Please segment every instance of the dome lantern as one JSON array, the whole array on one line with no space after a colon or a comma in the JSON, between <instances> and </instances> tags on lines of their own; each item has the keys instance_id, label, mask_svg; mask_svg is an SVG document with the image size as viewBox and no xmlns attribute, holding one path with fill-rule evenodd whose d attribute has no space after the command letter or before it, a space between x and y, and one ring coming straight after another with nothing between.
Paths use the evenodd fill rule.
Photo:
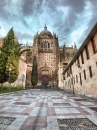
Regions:
<instances>
[{"instance_id":1,"label":"dome lantern","mask_svg":"<svg viewBox=\"0 0 97 130\"><path fill-rule=\"evenodd\" d=\"M46 23L44 29L45 30L47 30Z\"/></svg>"},{"instance_id":2,"label":"dome lantern","mask_svg":"<svg viewBox=\"0 0 97 130\"><path fill-rule=\"evenodd\" d=\"M52 37L52 36L51 32L47 30L46 23L44 29L44 30L40 32L40 36L48 36Z\"/></svg>"}]
</instances>

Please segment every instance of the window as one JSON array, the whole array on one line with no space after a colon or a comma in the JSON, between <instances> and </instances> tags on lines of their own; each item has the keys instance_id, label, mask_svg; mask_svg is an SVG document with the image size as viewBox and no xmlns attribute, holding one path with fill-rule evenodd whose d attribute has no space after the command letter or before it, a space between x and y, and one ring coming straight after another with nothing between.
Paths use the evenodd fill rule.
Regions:
<instances>
[{"instance_id":1,"label":"window","mask_svg":"<svg viewBox=\"0 0 97 130\"><path fill-rule=\"evenodd\" d=\"M82 64L84 64L83 52L81 52L81 56Z\"/></svg>"},{"instance_id":2,"label":"window","mask_svg":"<svg viewBox=\"0 0 97 130\"><path fill-rule=\"evenodd\" d=\"M67 80L65 78L65 75L63 75L63 80Z\"/></svg>"},{"instance_id":3,"label":"window","mask_svg":"<svg viewBox=\"0 0 97 130\"><path fill-rule=\"evenodd\" d=\"M69 79L70 85L70 89L71 87L71 83Z\"/></svg>"},{"instance_id":4,"label":"window","mask_svg":"<svg viewBox=\"0 0 97 130\"><path fill-rule=\"evenodd\" d=\"M89 53L87 45L85 48L87 60L90 58Z\"/></svg>"},{"instance_id":5,"label":"window","mask_svg":"<svg viewBox=\"0 0 97 130\"><path fill-rule=\"evenodd\" d=\"M76 74L76 81L78 84L78 76Z\"/></svg>"},{"instance_id":6,"label":"window","mask_svg":"<svg viewBox=\"0 0 97 130\"><path fill-rule=\"evenodd\" d=\"M70 72L72 75L72 69L70 65Z\"/></svg>"},{"instance_id":7,"label":"window","mask_svg":"<svg viewBox=\"0 0 97 130\"><path fill-rule=\"evenodd\" d=\"M96 45L94 39L92 38L91 40L93 52L95 55L96 51Z\"/></svg>"},{"instance_id":8,"label":"window","mask_svg":"<svg viewBox=\"0 0 97 130\"><path fill-rule=\"evenodd\" d=\"M79 56L77 59L77 66L80 67Z\"/></svg>"},{"instance_id":9,"label":"window","mask_svg":"<svg viewBox=\"0 0 97 130\"><path fill-rule=\"evenodd\" d=\"M85 70L83 70L84 74L84 78L86 81L86 74Z\"/></svg>"},{"instance_id":10,"label":"window","mask_svg":"<svg viewBox=\"0 0 97 130\"><path fill-rule=\"evenodd\" d=\"M50 48L50 43L48 43L48 48Z\"/></svg>"},{"instance_id":11,"label":"window","mask_svg":"<svg viewBox=\"0 0 97 130\"><path fill-rule=\"evenodd\" d=\"M68 70L67 72L67 78L69 75Z\"/></svg>"},{"instance_id":12,"label":"window","mask_svg":"<svg viewBox=\"0 0 97 130\"><path fill-rule=\"evenodd\" d=\"M68 76L70 76L70 67L68 70Z\"/></svg>"},{"instance_id":13,"label":"window","mask_svg":"<svg viewBox=\"0 0 97 130\"><path fill-rule=\"evenodd\" d=\"M81 73L79 73L80 81L80 85L82 85Z\"/></svg>"},{"instance_id":14,"label":"window","mask_svg":"<svg viewBox=\"0 0 97 130\"><path fill-rule=\"evenodd\" d=\"M73 86L73 78L71 78L71 83Z\"/></svg>"},{"instance_id":15,"label":"window","mask_svg":"<svg viewBox=\"0 0 97 130\"><path fill-rule=\"evenodd\" d=\"M45 41L44 45L44 48L47 48L47 43Z\"/></svg>"},{"instance_id":16,"label":"window","mask_svg":"<svg viewBox=\"0 0 97 130\"><path fill-rule=\"evenodd\" d=\"M89 68L90 77L94 76L92 74L92 70L90 65Z\"/></svg>"},{"instance_id":17,"label":"window","mask_svg":"<svg viewBox=\"0 0 97 130\"><path fill-rule=\"evenodd\" d=\"M43 48L43 43L41 43L41 48Z\"/></svg>"},{"instance_id":18,"label":"window","mask_svg":"<svg viewBox=\"0 0 97 130\"><path fill-rule=\"evenodd\" d=\"M73 79L74 81L74 85L75 83L75 77Z\"/></svg>"}]
</instances>

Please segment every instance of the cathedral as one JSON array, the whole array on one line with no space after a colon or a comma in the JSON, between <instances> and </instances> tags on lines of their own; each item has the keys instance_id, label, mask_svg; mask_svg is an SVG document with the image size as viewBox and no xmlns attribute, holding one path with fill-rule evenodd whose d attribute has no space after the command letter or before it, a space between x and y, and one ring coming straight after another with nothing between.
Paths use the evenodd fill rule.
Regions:
<instances>
[{"instance_id":1,"label":"cathedral","mask_svg":"<svg viewBox=\"0 0 97 130\"><path fill-rule=\"evenodd\" d=\"M26 57L27 68L26 75L26 86L31 86L31 74L32 68L33 58L35 55L37 59L38 69L38 84L36 85L44 85L57 86L59 81L58 82L59 77L63 74L60 74L60 66L61 64L61 69L63 69L63 65L68 63L71 59L74 52L76 48L76 45L71 47L66 47L65 45L61 47L59 47L58 35L57 37L55 32L52 34L47 28L45 24L44 30L39 33L37 31L37 33L34 37L33 42L33 46L30 46L26 45L26 47L30 48L30 51L25 53L26 54L25 58ZM58 72L59 70L59 74Z\"/></svg>"}]
</instances>

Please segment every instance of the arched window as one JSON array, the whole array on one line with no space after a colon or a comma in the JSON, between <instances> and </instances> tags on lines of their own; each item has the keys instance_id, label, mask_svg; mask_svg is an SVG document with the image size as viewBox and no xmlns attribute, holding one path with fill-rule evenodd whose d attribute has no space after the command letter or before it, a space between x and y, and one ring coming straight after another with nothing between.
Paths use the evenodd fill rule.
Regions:
<instances>
[{"instance_id":1,"label":"arched window","mask_svg":"<svg viewBox=\"0 0 97 130\"><path fill-rule=\"evenodd\" d=\"M44 45L44 48L47 48L47 43L45 41Z\"/></svg>"}]
</instances>

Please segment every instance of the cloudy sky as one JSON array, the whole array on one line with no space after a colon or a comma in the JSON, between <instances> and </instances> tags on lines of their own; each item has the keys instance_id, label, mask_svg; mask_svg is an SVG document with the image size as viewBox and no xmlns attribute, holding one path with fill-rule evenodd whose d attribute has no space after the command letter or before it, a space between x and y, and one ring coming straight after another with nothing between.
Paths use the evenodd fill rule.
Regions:
<instances>
[{"instance_id":1,"label":"cloudy sky","mask_svg":"<svg viewBox=\"0 0 97 130\"><path fill-rule=\"evenodd\" d=\"M5 37L10 28L13 27L16 37L18 37L19 42L23 44L26 44L28 40L29 45L33 45L33 38L37 31L40 33L44 28L45 22L47 26L49 31L53 32L53 31L58 35L59 39L59 44L60 46L64 44L64 42L67 46L71 46L74 42L75 41L77 45L78 49L82 43L94 25L97 21L97 0L0 0L0 37Z\"/></svg>"}]
</instances>

